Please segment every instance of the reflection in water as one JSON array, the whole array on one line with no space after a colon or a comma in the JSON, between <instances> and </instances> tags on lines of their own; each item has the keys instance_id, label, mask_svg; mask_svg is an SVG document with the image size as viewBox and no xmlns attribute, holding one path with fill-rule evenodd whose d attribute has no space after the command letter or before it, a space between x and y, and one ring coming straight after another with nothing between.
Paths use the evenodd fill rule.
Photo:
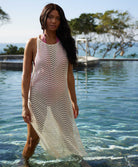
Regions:
<instances>
[{"instance_id":1,"label":"reflection in water","mask_svg":"<svg viewBox=\"0 0 138 167\"><path fill-rule=\"evenodd\" d=\"M99 66L92 68L85 68L80 71L76 71L75 73L76 85L78 88L79 84L79 79L80 81L83 77L83 83L85 80L85 89L87 89L88 79L91 80L92 78L92 76L97 76L98 74L98 79L97 81L102 79L103 77L106 83L109 80L122 81L126 81L131 79L132 81L132 78L135 79L133 76L138 76L138 74L136 73L138 69L138 62L122 61L108 61L106 62L101 62ZM84 77L85 75L85 79L84 81ZM114 82L114 84L118 84L116 83ZM100 77L102 78L99 78Z\"/></svg>"},{"instance_id":2,"label":"reflection in water","mask_svg":"<svg viewBox=\"0 0 138 167\"><path fill-rule=\"evenodd\" d=\"M85 68L82 70L84 70L85 80L85 89L87 92L87 78L88 80L87 75L87 70L89 69ZM78 82L79 78L79 74L78 73L80 72L76 72L76 79L75 77L76 82L76 86L77 88L79 83Z\"/></svg>"}]
</instances>

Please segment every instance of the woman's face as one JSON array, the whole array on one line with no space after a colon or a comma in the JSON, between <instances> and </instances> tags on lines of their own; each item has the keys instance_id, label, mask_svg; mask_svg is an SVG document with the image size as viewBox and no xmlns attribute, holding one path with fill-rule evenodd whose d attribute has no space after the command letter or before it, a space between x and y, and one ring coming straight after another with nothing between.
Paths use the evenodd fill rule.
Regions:
<instances>
[{"instance_id":1,"label":"woman's face","mask_svg":"<svg viewBox=\"0 0 138 167\"><path fill-rule=\"evenodd\" d=\"M47 18L47 24L46 28L47 26L46 30L51 31L56 31L58 28L60 24L60 16L57 10L52 10L49 14Z\"/></svg>"}]
</instances>

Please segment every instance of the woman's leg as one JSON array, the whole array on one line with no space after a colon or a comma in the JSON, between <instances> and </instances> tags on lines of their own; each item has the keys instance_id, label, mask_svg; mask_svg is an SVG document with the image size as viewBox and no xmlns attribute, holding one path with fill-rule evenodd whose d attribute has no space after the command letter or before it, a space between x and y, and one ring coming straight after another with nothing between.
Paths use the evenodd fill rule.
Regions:
<instances>
[{"instance_id":1,"label":"woman's leg","mask_svg":"<svg viewBox=\"0 0 138 167\"><path fill-rule=\"evenodd\" d=\"M25 160L27 160L32 156L37 145L39 141L39 137L34 129L31 124L27 124L27 132L28 130L27 138L27 142L26 143L22 154Z\"/></svg>"}]
</instances>

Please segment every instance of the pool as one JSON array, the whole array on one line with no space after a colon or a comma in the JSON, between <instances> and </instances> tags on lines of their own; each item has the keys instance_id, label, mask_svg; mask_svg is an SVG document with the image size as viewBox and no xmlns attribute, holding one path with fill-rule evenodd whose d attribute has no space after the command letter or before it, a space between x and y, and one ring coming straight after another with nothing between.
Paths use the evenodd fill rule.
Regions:
<instances>
[{"instance_id":1,"label":"pool","mask_svg":"<svg viewBox=\"0 0 138 167\"><path fill-rule=\"evenodd\" d=\"M99 66L89 69L86 68L81 71L74 71L76 90L80 112L80 114L76 122L80 132L81 138L88 155L85 159L96 164L100 159L102 164L104 160L118 160L114 163L120 163L124 167L129 164L136 164L138 160L138 61L112 61L108 62L101 62ZM21 98L21 79L22 71L10 71L2 70L0 73L0 164L4 167L18 166L21 158L21 154L26 140L26 135L27 131L26 126L21 116L22 105ZM32 166L43 166L46 162L44 152L38 144L38 146L35 153L31 159Z\"/></svg>"}]
</instances>

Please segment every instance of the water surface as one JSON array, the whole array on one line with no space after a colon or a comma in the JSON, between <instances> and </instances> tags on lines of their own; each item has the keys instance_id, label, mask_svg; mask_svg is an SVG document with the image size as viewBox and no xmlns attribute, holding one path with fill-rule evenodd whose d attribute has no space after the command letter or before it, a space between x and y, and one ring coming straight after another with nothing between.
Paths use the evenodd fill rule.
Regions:
<instances>
[{"instance_id":1,"label":"water surface","mask_svg":"<svg viewBox=\"0 0 138 167\"><path fill-rule=\"evenodd\" d=\"M80 110L80 114L76 122L79 129L82 141L88 154L85 160L110 159L108 158L119 159L125 157L134 159L134 163L138 156L138 61L131 62L127 61L114 62L101 62L99 66L89 69L85 69L81 71L74 71L75 80L78 103ZM26 140L27 128L21 116L21 79L22 71L10 71L2 70L0 73L0 164L4 167L17 166L20 161L23 148ZM53 163L55 162L46 161L45 154L41 147L38 145L36 151L31 160L31 165L36 164L42 166L48 162ZM125 160L124 163L128 164Z\"/></svg>"}]
</instances>

